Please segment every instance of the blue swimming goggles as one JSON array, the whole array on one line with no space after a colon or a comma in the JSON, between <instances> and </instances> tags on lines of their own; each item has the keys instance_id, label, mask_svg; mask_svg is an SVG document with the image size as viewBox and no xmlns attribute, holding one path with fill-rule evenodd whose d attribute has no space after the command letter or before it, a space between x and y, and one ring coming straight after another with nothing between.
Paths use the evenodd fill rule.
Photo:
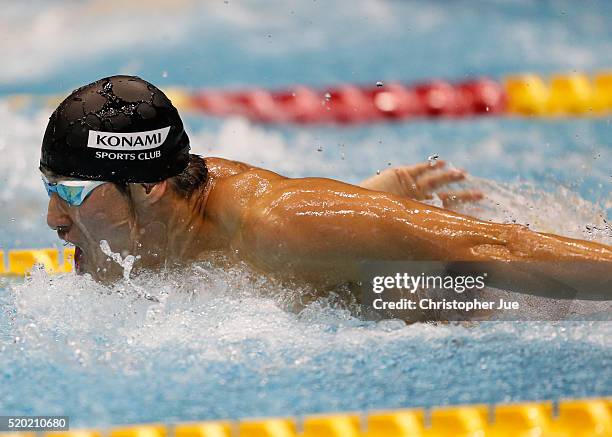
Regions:
<instances>
[{"instance_id":1,"label":"blue swimming goggles","mask_svg":"<svg viewBox=\"0 0 612 437\"><path fill-rule=\"evenodd\" d=\"M73 180L63 181L55 183L51 182L43 175L42 176L43 183L50 198L53 193L57 193L59 197L65 201L71 206L80 206L94 189L107 182L101 181Z\"/></svg>"}]
</instances>

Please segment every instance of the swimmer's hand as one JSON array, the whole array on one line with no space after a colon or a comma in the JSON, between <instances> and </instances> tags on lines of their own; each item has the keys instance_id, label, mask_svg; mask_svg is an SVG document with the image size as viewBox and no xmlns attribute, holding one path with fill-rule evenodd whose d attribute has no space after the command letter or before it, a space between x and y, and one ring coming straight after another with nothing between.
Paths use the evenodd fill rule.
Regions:
<instances>
[{"instance_id":1,"label":"swimmer's hand","mask_svg":"<svg viewBox=\"0 0 612 437\"><path fill-rule=\"evenodd\" d=\"M436 193L446 209L460 203L477 201L483 198L483 193L476 190L446 191L437 191L437 189L452 183L466 179L466 171L455 169L445 169L446 161L438 160L434 164L424 163L408 166L389 168L361 182L359 186L372 190L388 192L399 196L417 200L427 200L433 198L432 194Z\"/></svg>"}]
</instances>

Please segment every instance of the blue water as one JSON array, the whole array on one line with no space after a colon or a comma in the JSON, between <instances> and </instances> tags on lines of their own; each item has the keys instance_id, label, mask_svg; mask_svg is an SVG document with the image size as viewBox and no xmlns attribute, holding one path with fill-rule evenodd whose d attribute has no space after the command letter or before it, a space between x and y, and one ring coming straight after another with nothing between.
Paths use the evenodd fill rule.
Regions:
<instances>
[{"instance_id":1,"label":"blue water","mask_svg":"<svg viewBox=\"0 0 612 437\"><path fill-rule=\"evenodd\" d=\"M287 297L297 293L249 276L247 269L224 272L202 265L181 276L140 278L133 284L120 284L110 290L73 275L51 278L39 273L28 282L0 280L0 414L70 414L73 424L85 425L311 413L315 412L612 395L612 324L604 322L524 323L492 323L469 327L364 322L333 302L319 301L297 314L287 310ZM281 86L299 83L324 86L341 82L374 83L379 80L456 79L478 75L497 77L516 72L595 71L612 66L612 31L607 24L612 11L610 2L413 2L361 0L349 3L315 1L292 4L229 1L200 4L142 6L139 2L43 2L2 5L0 55L9 60L0 70L0 248L58 245L56 235L45 227L46 198L37 174L38 147L51 109L43 104L17 107L14 93L61 94L106 74L135 73L159 85L179 85L189 87ZM419 162L435 154L474 175L466 185L482 189L488 198L483 204L464 207L465 212L497 221L528 223L534 229L612 243L610 230L612 167L610 118L548 120L499 119L383 124L360 127L293 127L259 126L240 119L224 120L185 116L194 152L238 159L292 176L320 175L356 182L388 166ZM141 288L161 297L160 306L136 297Z\"/></svg>"},{"instance_id":2,"label":"blue water","mask_svg":"<svg viewBox=\"0 0 612 437\"><path fill-rule=\"evenodd\" d=\"M54 92L72 89L106 74L139 73L157 84L214 87L241 85L331 84L341 82L442 78L460 78L477 75L499 76L524 71L547 73L562 71L591 71L612 66L612 31L609 25L612 7L608 1L585 1L580 4L570 1L390 1L358 0L349 5L341 1L265 2L227 0L182 6L124 6L114 2L104 8L101 1L54 5L39 0L37 6L7 5L3 11L6 38L0 44L12 62L5 67L0 92ZM19 51L30 41L28 56ZM41 29L49 31L41 38Z\"/></svg>"},{"instance_id":3,"label":"blue water","mask_svg":"<svg viewBox=\"0 0 612 437\"><path fill-rule=\"evenodd\" d=\"M259 283L254 289L242 271L222 272L204 268L173 277L141 279L137 282L159 296L163 304L152 305L118 286L110 295L99 286L67 277L51 281L42 275L2 297L10 329L1 331L2 410L8 413L33 414L70 414L75 424L83 425L277 415L467 403L481 403L610 395L610 324L601 322L525 323L491 322L471 327L420 324L407 327L398 321L368 322L355 318L339 305L320 300L297 315L285 310L287 291Z\"/></svg>"}]
</instances>

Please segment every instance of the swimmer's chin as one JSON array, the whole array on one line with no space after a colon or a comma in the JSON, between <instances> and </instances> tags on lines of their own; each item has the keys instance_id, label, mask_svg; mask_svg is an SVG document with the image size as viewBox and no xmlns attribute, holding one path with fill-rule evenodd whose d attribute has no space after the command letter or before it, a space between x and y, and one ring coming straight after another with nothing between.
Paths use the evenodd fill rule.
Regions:
<instances>
[{"instance_id":1,"label":"swimmer's chin","mask_svg":"<svg viewBox=\"0 0 612 437\"><path fill-rule=\"evenodd\" d=\"M74 270L77 275L88 276L95 280L97 282L106 285L111 285L119 281L123 278L123 269L108 259L102 260L102 256L98 257L92 255L92 251L78 247L76 247L75 251Z\"/></svg>"},{"instance_id":2,"label":"swimmer's chin","mask_svg":"<svg viewBox=\"0 0 612 437\"><path fill-rule=\"evenodd\" d=\"M80 276L87 276L91 278L97 282L104 285L112 285L119 282L124 278L121 269L114 269L95 267L90 267L86 265L82 265L75 269L76 274Z\"/></svg>"}]
</instances>

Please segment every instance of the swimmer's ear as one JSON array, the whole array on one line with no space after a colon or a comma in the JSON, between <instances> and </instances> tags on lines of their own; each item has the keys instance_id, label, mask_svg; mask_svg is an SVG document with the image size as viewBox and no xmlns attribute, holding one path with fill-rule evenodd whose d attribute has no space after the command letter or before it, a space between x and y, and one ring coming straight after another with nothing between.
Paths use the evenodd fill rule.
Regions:
<instances>
[{"instance_id":1,"label":"swimmer's ear","mask_svg":"<svg viewBox=\"0 0 612 437\"><path fill-rule=\"evenodd\" d=\"M136 184L136 189L132 191L132 197L136 200L140 202L149 204L153 204L157 202L163 197L166 192L167 188L167 181L166 180L156 183L148 183Z\"/></svg>"},{"instance_id":2,"label":"swimmer's ear","mask_svg":"<svg viewBox=\"0 0 612 437\"><path fill-rule=\"evenodd\" d=\"M162 181L154 184L143 184L144 186L148 201L152 204L155 203L161 199L165 193L167 188L167 180Z\"/></svg>"}]
</instances>

